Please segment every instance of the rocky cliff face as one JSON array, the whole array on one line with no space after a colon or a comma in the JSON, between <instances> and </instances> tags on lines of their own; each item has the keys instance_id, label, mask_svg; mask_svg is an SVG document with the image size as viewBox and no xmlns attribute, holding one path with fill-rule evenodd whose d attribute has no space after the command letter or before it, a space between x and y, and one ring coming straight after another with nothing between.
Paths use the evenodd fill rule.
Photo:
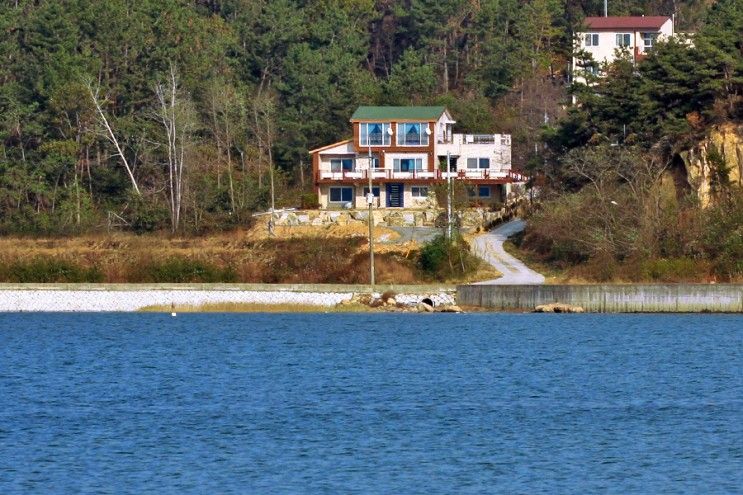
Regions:
<instances>
[{"instance_id":1,"label":"rocky cliff face","mask_svg":"<svg viewBox=\"0 0 743 495\"><path fill-rule=\"evenodd\" d=\"M721 168L725 170L722 175L726 175L730 184L739 187L743 186L743 125L726 124L713 127L705 139L688 151L682 152L679 156L683 164L687 181L690 188L698 197L703 207L708 205L721 175Z\"/></svg>"}]
</instances>

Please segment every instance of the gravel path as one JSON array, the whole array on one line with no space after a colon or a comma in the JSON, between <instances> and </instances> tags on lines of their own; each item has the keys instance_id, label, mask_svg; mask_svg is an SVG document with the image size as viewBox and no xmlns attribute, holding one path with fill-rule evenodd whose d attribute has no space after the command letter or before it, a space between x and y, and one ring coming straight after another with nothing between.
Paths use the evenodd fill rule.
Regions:
<instances>
[{"instance_id":1,"label":"gravel path","mask_svg":"<svg viewBox=\"0 0 743 495\"><path fill-rule=\"evenodd\" d=\"M523 230L525 226L525 221L516 219L506 223L487 233L475 238L472 247L472 252L494 266L503 276L497 279L480 282L478 284L497 285L524 285L541 284L545 283L545 277L527 267L524 263L507 253L503 247L503 243L509 237Z\"/></svg>"}]
</instances>

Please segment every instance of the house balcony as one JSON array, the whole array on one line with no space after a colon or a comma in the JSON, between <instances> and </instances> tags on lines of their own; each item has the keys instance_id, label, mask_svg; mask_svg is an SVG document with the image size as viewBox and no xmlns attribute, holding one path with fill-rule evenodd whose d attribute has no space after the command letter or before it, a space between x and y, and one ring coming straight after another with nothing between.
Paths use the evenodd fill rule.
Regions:
<instances>
[{"instance_id":1,"label":"house balcony","mask_svg":"<svg viewBox=\"0 0 743 495\"><path fill-rule=\"evenodd\" d=\"M380 181L384 182L393 181L440 181L448 179L475 181L494 181L511 182L524 180L521 175L510 170L496 169L460 169L456 171L448 172L440 170L420 170L402 171L378 168L371 171L373 181ZM336 171L320 170L316 176L316 182L345 182L368 181L369 177L369 170Z\"/></svg>"},{"instance_id":2,"label":"house balcony","mask_svg":"<svg viewBox=\"0 0 743 495\"><path fill-rule=\"evenodd\" d=\"M445 139L440 139L436 144L436 152L437 156L441 157L449 155L453 157L464 156L475 156L488 157L494 160L496 164L500 165L504 168L511 163L511 139L510 135L502 134L454 134Z\"/></svg>"}]
</instances>

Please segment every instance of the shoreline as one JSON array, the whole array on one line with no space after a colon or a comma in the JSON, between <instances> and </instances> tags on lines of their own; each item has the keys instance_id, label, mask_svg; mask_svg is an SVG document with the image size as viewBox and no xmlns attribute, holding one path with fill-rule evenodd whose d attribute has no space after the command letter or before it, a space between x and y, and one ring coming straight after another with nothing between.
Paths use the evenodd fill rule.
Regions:
<instances>
[{"instance_id":1,"label":"shoreline","mask_svg":"<svg viewBox=\"0 0 743 495\"><path fill-rule=\"evenodd\" d=\"M456 290L453 286L437 285L398 286L388 285L372 287L361 285L323 285L219 284L0 284L0 312L135 312L140 311L171 312L172 308L181 308L185 311L202 308L208 312L210 307L222 308L227 311L250 312L251 305L260 310L280 309L295 312L306 312L308 308L323 312L348 303L356 294L374 294L377 298L387 291L394 292L396 301L401 305L414 307L424 298L431 299L437 306L455 304ZM346 306L349 312L357 306Z\"/></svg>"},{"instance_id":2,"label":"shoreline","mask_svg":"<svg viewBox=\"0 0 743 495\"><path fill-rule=\"evenodd\" d=\"M457 291L457 299L462 306L478 306L496 311L503 310L524 310L535 309L539 306L559 303L591 313L725 313L738 314L743 313L743 284L594 284L570 285L459 285Z\"/></svg>"},{"instance_id":3,"label":"shoreline","mask_svg":"<svg viewBox=\"0 0 743 495\"><path fill-rule=\"evenodd\" d=\"M0 284L0 313L35 312L244 312L289 312L293 313L324 312L352 313L414 311L421 301L428 298L438 307L457 305L469 312L518 313L532 312L541 304L562 303L582 308L588 313L743 313L743 284L657 284L527 285L386 285L371 287L367 285L319 284ZM358 295L370 295L379 300L385 292L394 296L394 306L371 307L358 302Z\"/></svg>"}]
</instances>

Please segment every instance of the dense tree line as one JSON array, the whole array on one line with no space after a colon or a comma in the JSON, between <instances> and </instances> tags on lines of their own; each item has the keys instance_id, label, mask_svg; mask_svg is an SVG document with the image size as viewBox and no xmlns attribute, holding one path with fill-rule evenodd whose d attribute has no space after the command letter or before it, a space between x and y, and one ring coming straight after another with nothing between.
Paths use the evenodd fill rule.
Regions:
<instances>
[{"instance_id":1,"label":"dense tree line","mask_svg":"<svg viewBox=\"0 0 743 495\"><path fill-rule=\"evenodd\" d=\"M543 128L546 147L541 158L532 162L533 172L542 173L544 204L532 217L526 244L553 263L581 268L592 267L588 278L611 280L621 277L630 280L698 280L702 278L743 279L743 191L731 184L729 165L715 143L708 144L705 158L708 164L709 198L702 204L681 156L718 126L737 129L743 121L743 0L719 0L711 6L699 31L691 38L659 43L644 61L634 64L628 55L602 68L607 75L573 87L577 102L557 124Z\"/></svg>"},{"instance_id":2,"label":"dense tree line","mask_svg":"<svg viewBox=\"0 0 743 495\"><path fill-rule=\"evenodd\" d=\"M357 104L448 104L468 131L511 131L515 138L515 162L518 167L541 158L539 129L564 115L573 32L584 16L601 14L601 0L402 0L1 0L0 13L0 232L75 232L117 225L138 231L165 228L194 232L244 223L251 212L269 207L272 184L279 204L294 203L311 182L307 150L347 136L349 116ZM676 14L679 25L690 30L702 24L706 3L701 0L623 0L610 2L610 14ZM710 30L728 26L729 19L721 14ZM720 81L737 85L733 71Z\"/></svg>"}]
</instances>

